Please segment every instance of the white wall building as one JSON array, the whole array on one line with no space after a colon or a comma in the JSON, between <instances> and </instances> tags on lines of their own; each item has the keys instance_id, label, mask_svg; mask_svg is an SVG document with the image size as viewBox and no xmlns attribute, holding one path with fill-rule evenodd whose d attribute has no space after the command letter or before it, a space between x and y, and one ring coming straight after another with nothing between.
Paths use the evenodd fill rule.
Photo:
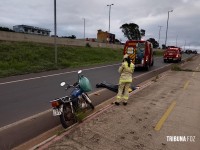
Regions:
<instances>
[{"instance_id":1,"label":"white wall building","mask_svg":"<svg viewBox=\"0 0 200 150\"><path fill-rule=\"evenodd\" d=\"M35 34L39 35L50 36L50 32L52 32L48 29L41 28L32 26L24 25L15 25L14 27L13 25L13 29L15 32L19 32L31 34Z\"/></svg>"}]
</instances>

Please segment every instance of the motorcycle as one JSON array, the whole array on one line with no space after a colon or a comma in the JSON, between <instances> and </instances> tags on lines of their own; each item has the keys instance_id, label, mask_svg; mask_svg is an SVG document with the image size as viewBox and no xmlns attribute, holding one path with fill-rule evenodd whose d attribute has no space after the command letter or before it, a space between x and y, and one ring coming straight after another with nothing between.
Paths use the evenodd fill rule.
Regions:
<instances>
[{"instance_id":1,"label":"motorcycle","mask_svg":"<svg viewBox=\"0 0 200 150\"><path fill-rule=\"evenodd\" d=\"M56 98L55 100L51 101L50 102L53 108L53 116L58 116L60 117L60 121L63 127L66 128L73 124L77 122L77 113L88 109L92 109L93 110L95 108L87 93L85 92L84 88L82 88L80 81L80 79L88 79L82 75L81 76L82 70L78 71L78 81L72 85L67 84L64 82L63 82L59 85L63 87L65 86L66 87L65 90L71 89L72 87L72 90L69 96L65 96L60 98Z\"/></svg>"}]
</instances>

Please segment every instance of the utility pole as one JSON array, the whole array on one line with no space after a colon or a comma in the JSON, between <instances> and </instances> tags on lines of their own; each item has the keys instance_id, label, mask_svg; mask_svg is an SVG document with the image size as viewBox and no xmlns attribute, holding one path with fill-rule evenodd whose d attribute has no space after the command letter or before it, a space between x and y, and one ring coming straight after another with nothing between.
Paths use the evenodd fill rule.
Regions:
<instances>
[{"instance_id":1,"label":"utility pole","mask_svg":"<svg viewBox=\"0 0 200 150\"><path fill-rule=\"evenodd\" d=\"M54 0L54 39L55 53L55 63L57 66L57 43L56 38L57 40L57 30L56 17L56 0Z\"/></svg>"}]
</instances>

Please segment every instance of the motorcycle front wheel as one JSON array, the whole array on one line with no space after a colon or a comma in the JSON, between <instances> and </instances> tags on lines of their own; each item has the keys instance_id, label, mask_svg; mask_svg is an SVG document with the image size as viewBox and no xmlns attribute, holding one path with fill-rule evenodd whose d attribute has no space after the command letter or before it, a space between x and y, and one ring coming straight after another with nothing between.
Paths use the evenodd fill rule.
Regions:
<instances>
[{"instance_id":1,"label":"motorcycle front wheel","mask_svg":"<svg viewBox=\"0 0 200 150\"><path fill-rule=\"evenodd\" d=\"M71 104L67 104L63 106L63 112L60 116L60 121L63 127L63 128L67 128L77 122L77 120L75 114L74 114L70 105Z\"/></svg>"},{"instance_id":2,"label":"motorcycle front wheel","mask_svg":"<svg viewBox=\"0 0 200 150\"><path fill-rule=\"evenodd\" d=\"M95 108L90 99L88 95L86 94L88 93L83 93L82 96L83 98L93 111L94 109Z\"/></svg>"}]
</instances>

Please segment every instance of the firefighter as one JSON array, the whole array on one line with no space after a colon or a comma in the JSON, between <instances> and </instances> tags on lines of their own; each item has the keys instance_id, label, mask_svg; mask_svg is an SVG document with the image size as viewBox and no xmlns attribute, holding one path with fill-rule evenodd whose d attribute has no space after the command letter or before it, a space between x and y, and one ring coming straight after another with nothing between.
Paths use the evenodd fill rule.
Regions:
<instances>
[{"instance_id":1,"label":"firefighter","mask_svg":"<svg viewBox=\"0 0 200 150\"><path fill-rule=\"evenodd\" d=\"M129 89L132 82L132 73L134 72L134 68L135 66L131 61L130 57L126 54L125 54L123 58L123 62L121 66L120 66L118 71L119 71L120 74L119 83L117 98L116 103L115 101L115 105L119 105L121 101L122 103L123 101L123 105L127 105L128 97L129 99Z\"/></svg>"}]
</instances>

